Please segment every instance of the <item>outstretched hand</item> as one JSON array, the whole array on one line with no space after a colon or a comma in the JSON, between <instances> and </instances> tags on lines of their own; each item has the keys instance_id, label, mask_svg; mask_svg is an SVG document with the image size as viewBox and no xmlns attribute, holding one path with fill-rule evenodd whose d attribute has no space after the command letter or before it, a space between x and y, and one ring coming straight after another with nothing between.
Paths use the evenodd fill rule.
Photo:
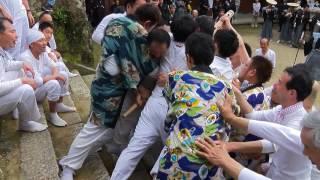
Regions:
<instances>
[{"instance_id":1,"label":"outstretched hand","mask_svg":"<svg viewBox=\"0 0 320 180\"><path fill-rule=\"evenodd\" d=\"M196 152L199 156L208 160L211 164L219 166L222 166L227 163L231 158L228 153L225 145L224 142L218 141L214 141L208 137L205 137L205 139L200 139L196 140L196 146L201 150L199 150Z\"/></svg>"},{"instance_id":2,"label":"outstretched hand","mask_svg":"<svg viewBox=\"0 0 320 180\"><path fill-rule=\"evenodd\" d=\"M228 96L228 93L225 93L225 98L224 103L221 98L217 103L217 105L221 114L226 121L230 120L235 116L232 109L232 100L229 94Z\"/></svg>"}]
</instances>

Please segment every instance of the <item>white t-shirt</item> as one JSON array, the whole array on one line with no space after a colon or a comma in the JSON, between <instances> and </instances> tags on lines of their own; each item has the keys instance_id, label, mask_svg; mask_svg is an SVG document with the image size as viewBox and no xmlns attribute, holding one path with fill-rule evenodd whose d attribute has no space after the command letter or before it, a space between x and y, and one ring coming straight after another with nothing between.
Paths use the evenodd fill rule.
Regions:
<instances>
[{"instance_id":1,"label":"white t-shirt","mask_svg":"<svg viewBox=\"0 0 320 180\"><path fill-rule=\"evenodd\" d=\"M115 14L112 14L105 16L101 22L99 24L94 31L92 35L92 40L97 43L100 44L101 44L101 42L104 36L104 32L107 26L111 20L121 17L126 16L126 13L121 14L117 13L113 13Z\"/></svg>"},{"instance_id":2,"label":"white t-shirt","mask_svg":"<svg viewBox=\"0 0 320 180\"><path fill-rule=\"evenodd\" d=\"M51 75L52 73L52 68L57 66L56 65L52 60L51 60L46 52L42 53L39 58L39 60L34 57L30 50L31 49L28 49L22 53L17 60L25 62L32 66L33 70L34 68L35 75L34 79L35 79L38 85L39 85L43 84L41 82L42 78L48 75ZM38 80L41 79L40 81Z\"/></svg>"},{"instance_id":3,"label":"white t-shirt","mask_svg":"<svg viewBox=\"0 0 320 180\"><path fill-rule=\"evenodd\" d=\"M248 127L248 133L250 133L268 140L289 152L292 156L288 158L295 157L299 156L307 160L300 162L294 162L301 165L303 171L305 169L309 171L311 168L311 162L303 153L304 146L300 138L300 131L274 123L266 122L262 122L254 120L250 120ZM238 177L239 180L272 180L269 178L265 177L250 170L244 167L241 171ZM276 177L272 177L272 179L277 180L294 179L305 180L309 180L310 177L294 177L296 172L292 171L294 172L289 173L287 177L285 178ZM287 164L282 164L282 166L287 166ZM289 178L293 177L295 178Z\"/></svg>"},{"instance_id":4,"label":"white t-shirt","mask_svg":"<svg viewBox=\"0 0 320 180\"><path fill-rule=\"evenodd\" d=\"M234 76L234 72L232 68L232 64L229 58L224 59L220 57L216 56L215 55L213 61L210 66L210 67L212 70L214 75L218 76L223 77L228 81L230 82L232 81Z\"/></svg>"},{"instance_id":5,"label":"white t-shirt","mask_svg":"<svg viewBox=\"0 0 320 180\"><path fill-rule=\"evenodd\" d=\"M271 148L270 144L266 143L263 143L263 152L274 152L271 165L266 176L272 179L293 180L310 179L311 173L311 162L306 156L302 155L298 156L294 152L282 147L276 143L275 144L280 146L275 149L277 150ZM301 121L307 113L303 106L303 102L299 102L289 107L283 109L280 105L272 109L263 111L254 111L246 115L247 118L263 121L266 121L283 125L292 129L301 130ZM275 140L266 138L266 139L272 142ZM260 137L264 138L264 137L257 135Z\"/></svg>"},{"instance_id":6,"label":"white t-shirt","mask_svg":"<svg viewBox=\"0 0 320 180\"><path fill-rule=\"evenodd\" d=\"M163 61L161 61L160 66L160 72L163 72L168 73L174 70L188 70L187 61L186 63L185 47L184 43L177 42L173 40L172 36L173 35L169 33L171 37L171 41L170 46L166 55ZM153 91L152 94L154 96L162 96L162 93L163 87L159 87L158 84Z\"/></svg>"},{"instance_id":7,"label":"white t-shirt","mask_svg":"<svg viewBox=\"0 0 320 180\"><path fill-rule=\"evenodd\" d=\"M7 10L14 19L19 19L17 18L22 17L26 16L26 10L22 2L22 0L0 0L0 4Z\"/></svg>"},{"instance_id":8,"label":"white t-shirt","mask_svg":"<svg viewBox=\"0 0 320 180\"><path fill-rule=\"evenodd\" d=\"M276 55L274 51L270 49L269 48L266 54L264 54L262 53L262 49L260 48L258 49L256 49L256 53L254 54L258 55L263 56L266 58L272 63L273 67L274 69L276 65Z\"/></svg>"}]
</instances>

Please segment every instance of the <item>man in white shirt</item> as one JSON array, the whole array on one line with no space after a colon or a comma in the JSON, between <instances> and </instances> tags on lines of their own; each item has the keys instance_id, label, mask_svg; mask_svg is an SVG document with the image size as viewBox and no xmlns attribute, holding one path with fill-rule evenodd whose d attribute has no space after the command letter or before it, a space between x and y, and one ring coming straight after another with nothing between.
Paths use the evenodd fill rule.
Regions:
<instances>
[{"instance_id":1,"label":"man in white shirt","mask_svg":"<svg viewBox=\"0 0 320 180\"><path fill-rule=\"evenodd\" d=\"M26 38L27 32L29 28L29 24L32 25L34 24L34 19L31 12L29 5L28 0L0 0L0 6L2 6L11 17L18 36L17 42L15 47L8 50L13 57L16 58L27 48Z\"/></svg>"},{"instance_id":2,"label":"man in white shirt","mask_svg":"<svg viewBox=\"0 0 320 180\"><path fill-rule=\"evenodd\" d=\"M113 171L111 179L114 180L128 179L145 153L156 141L161 139L164 143L168 135L164 130L164 125L167 113L168 107L167 103L162 93L163 87L157 85L153 91L144 108L142 111L133 135L126 149L123 150ZM187 70L188 68L186 60L184 43L188 36L197 30L197 25L191 16L184 16L178 19L177 19L171 23L171 31L173 35L173 40L172 40L167 54L164 60L160 64L160 71L163 75L175 70ZM116 132L114 138L115 142L120 141ZM126 123L126 121L119 119L117 125L121 123Z\"/></svg>"},{"instance_id":3,"label":"man in white shirt","mask_svg":"<svg viewBox=\"0 0 320 180\"><path fill-rule=\"evenodd\" d=\"M285 69L278 81L273 87L273 99L280 104L280 105L270 110L258 111L254 111L252 108L242 96L239 90L235 89L235 93L242 112L247 118L276 123L295 129L301 130L301 120L307 113L303 106L303 100L311 93L313 82L305 66L300 64L293 67L289 67ZM262 146L262 153L274 153L270 167L267 172L267 176L272 179L291 180L306 179L310 179L311 171L311 164L305 156L297 156L286 149L281 147L276 148L273 144L265 140L259 141L245 143L238 143L239 145L248 144L254 144L258 147Z\"/></svg>"},{"instance_id":4,"label":"man in white shirt","mask_svg":"<svg viewBox=\"0 0 320 180\"><path fill-rule=\"evenodd\" d=\"M37 30L39 30L39 25L44 22L51 23L52 25L53 21L52 17L50 13L51 12L45 11L41 13L39 17L39 21L34 24L32 28L32 29ZM53 33L51 37L52 38L50 38L48 43L50 47L52 50L56 50L57 48L56 42Z\"/></svg>"},{"instance_id":5,"label":"man in white shirt","mask_svg":"<svg viewBox=\"0 0 320 180\"><path fill-rule=\"evenodd\" d=\"M104 31L111 20L128 15L133 15L136 9L140 6L146 3L146 1L144 0L125 0L124 7L125 5L126 11L124 14L115 13L108 15L102 19L102 20L99 24L94 31L92 35L92 40L100 45L105 33Z\"/></svg>"},{"instance_id":6,"label":"man in white shirt","mask_svg":"<svg viewBox=\"0 0 320 180\"><path fill-rule=\"evenodd\" d=\"M221 102L218 106L221 113L225 120L234 127L245 130L252 134L266 139L272 142L278 146L292 153L293 157L298 156L309 158L304 162L296 162L307 166L311 166L311 162L316 165L318 170L320 167L320 113L319 111L312 112L304 117L302 123L302 131L297 130L274 123L251 120L235 116L232 111L231 104L231 98L227 96L227 100L223 103ZM205 140L197 140L197 145L200 150L197 154L207 159L212 164L220 166L230 175L234 178L241 180L271 180L270 177L265 177L250 170L243 167L229 156L228 151L233 148L228 145L226 145L222 142L215 142L205 137ZM257 148L261 151L264 148L262 144L258 148L254 145L248 149ZM316 180L316 178L304 177L306 178L295 178L293 179ZM277 178L271 178L274 179L279 179Z\"/></svg>"},{"instance_id":7,"label":"man in white shirt","mask_svg":"<svg viewBox=\"0 0 320 180\"><path fill-rule=\"evenodd\" d=\"M7 52L3 49L11 48L14 47L17 37L16 32L10 20L6 18L0 18L0 115L6 114L12 111L16 108L18 109L20 115L19 120L18 130L23 130L33 132L46 130L47 126L37 122L41 116L39 112L37 104L35 95L33 89L37 87L36 82L32 79L27 77L23 77L23 72L34 73L32 67L22 62L13 61L13 57Z\"/></svg>"},{"instance_id":8,"label":"man in white shirt","mask_svg":"<svg viewBox=\"0 0 320 180\"><path fill-rule=\"evenodd\" d=\"M32 66L35 71L34 76L29 76L36 81L38 87L35 90L35 94L38 102L43 102L47 97L49 106L50 114L49 121L56 126L66 126L67 124L64 120L59 117L57 113L60 112L70 112L75 111L75 107L70 107L63 104L63 96L67 96L68 89L65 82L69 80L67 74L61 74L58 70L55 63L51 60L46 52L46 44L47 42L43 34L39 31L34 30L30 29L28 33L27 41L29 45L29 49L28 49L20 55L19 60L28 63Z\"/></svg>"},{"instance_id":9,"label":"man in white shirt","mask_svg":"<svg viewBox=\"0 0 320 180\"><path fill-rule=\"evenodd\" d=\"M213 40L214 40L214 46L216 53L216 54L210 67L215 75L218 76L223 77L227 80L231 82L234 76L234 72L232 68L232 64L229 58L229 57L233 55L237 52L239 45L239 41L237 35L233 30L226 29L222 29L215 32Z\"/></svg>"},{"instance_id":10,"label":"man in white shirt","mask_svg":"<svg viewBox=\"0 0 320 180\"><path fill-rule=\"evenodd\" d=\"M273 68L275 68L276 64L276 55L274 51L269 48L269 40L266 38L262 38L260 41L260 48L256 49L255 55L258 55L263 56L269 60L273 65Z\"/></svg>"}]
</instances>

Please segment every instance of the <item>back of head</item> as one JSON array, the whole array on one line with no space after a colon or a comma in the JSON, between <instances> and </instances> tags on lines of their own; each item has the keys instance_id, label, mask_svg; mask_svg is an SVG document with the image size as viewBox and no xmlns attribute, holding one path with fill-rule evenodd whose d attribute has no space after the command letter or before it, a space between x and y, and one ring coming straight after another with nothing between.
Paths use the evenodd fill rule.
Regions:
<instances>
[{"instance_id":1,"label":"back of head","mask_svg":"<svg viewBox=\"0 0 320 180\"><path fill-rule=\"evenodd\" d=\"M51 13L48 11L44 11L40 14L39 18L39 22L40 21L44 22L42 20L44 16L48 15L51 16Z\"/></svg>"},{"instance_id":2,"label":"back of head","mask_svg":"<svg viewBox=\"0 0 320 180\"><path fill-rule=\"evenodd\" d=\"M149 21L151 25L155 25L159 23L161 18L161 13L158 7L155 6L151 4L144 4L137 8L136 12L135 10L135 15L138 21L142 22L146 22Z\"/></svg>"},{"instance_id":3,"label":"back of head","mask_svg":"<svg viewBox=\"0 0 320 180\"><path fill-rule=\"evenodd\" d=\"M198 27L197 24L190 15L185 15L181 17L176 19L171 23L170 28L173 35L175 41L180 42L185 42L189 35L196 31L197 27Z\"/></svg>"},{"instance_id":4,"label":"back of head","mask_svg":"<svg viewBox=\"0 0 320 180\"><path fill-rule=\"evenodd\" d=\"M266 83L271 77L273 68L272 63L266 58L262 56L253 56L252 59L251 63L250 68L252 68L256 69L256 77L258 82L256 83L261 84Z\"/></svg>"},{"instance_id":5,"label":"back of head","mask_svg":"<svg viewBox=\"0 0 320 180\"><path fill-rule=\"evenodd\" d=\"M220 56L224 58L227 58L235 54L239 46L239 42L238 38L236 34L233 30L225 29L220 29L222 30L217 30L215 34L214 35L214 44L218 47L216 47L218 52L216 53Z\"/></svg>"},{"instance_id":6,"label":"back of head","mask_svg":"<svg viewBox=\"0 0 320 180\"><path fill-rule=\"evenodd\" d=\"M204 15L200 15L202 16L198 16L195 20L197 23L199 27L200 31L201 32L205 33L211 36L213 35L213 29L214 27L213 22L211 17Z\"/></svg>"},{"instance_id":7,"label":"back of head","mask_svg":"<svg viewBox=\"0 0 320 180\"><path fill-rule=\"evenodd\" d=\"M212 62L214 54L213 49L212 37L204 33L199 32L195 32L188 37L185 43L185 50L186 54L192 57L194 62L193 61L194 65L204 65L209 66Z\"/></svg>"},{"instance_id":8,"label":"back of head","mask_svg":"<svg viewBox=\"0 0 320 180\"><path fill-rule=\"evenodd\" d=\"M54 27L53 24L48 22L43 22L39 24L39 30L42 31L48 28L51 28L53 31Z\"/></svg>"},{"instance_id":9,"label":"back of head","mask_svg":"<svg viewBox=\"0 0 320 180\"><path fill-rule=\"evenodd\" d=\"M289 67L284 70L284 72L286 72L290 75L291 79L292 80L288 81L286 85L287 89L292 89L296 90L297 94L297 101L303 101L306 97L310 95L311 91L312 91L313 81L309 72L307 68L304 64L298 64L292 67Z\"/></svg>"},{"instance_id":10,"label":"back of head","mask_svg":"<svg viewBox=\"0 0 320 180\"><path fill-rule=\"evenodd\" d=\"M315 111L311 112L304 117L302 122L303 126L304 127L312 129L314 134L313 135L313 141L314 145L318 148L320 148L320 111Z\"/></svg>"},{"instance_id":11,"label":"back of head","mask_svg":"<svg viewBox=\"0 0 320 180\"><path fill-rule=\"evenodd\" d=\"M153 42L165 43L167 46L168 48L170 45L171 39L167 31L164 30L160 28L156 28L149 33L148 34L147 41L149 45Z\"/></svg>"},{"instance_id":12,"label":"back of head","mask_svg":"<svg viewBox=\"0 0 320 180\"><path fill-rule=\"evenodd\" d=\"M4 17L0 17L0 33L2 33L6 30L5 27L4 23L7 22L5 21L12 23L10 24L14 23L9 19Z\"/></svg>"}]
</instances>

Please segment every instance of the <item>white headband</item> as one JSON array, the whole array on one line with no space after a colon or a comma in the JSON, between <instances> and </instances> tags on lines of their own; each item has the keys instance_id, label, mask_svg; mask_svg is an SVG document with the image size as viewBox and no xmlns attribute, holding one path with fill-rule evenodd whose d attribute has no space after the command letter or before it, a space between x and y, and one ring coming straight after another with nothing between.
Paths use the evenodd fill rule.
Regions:
<instances>
[{"instance_id":1,"label":"white headband","mask_svg":"<svg viewBox=\"0 0 320 180\"><path fill-rule=\"evenodd\" d=\"M43 38L45 38L44 34L41 32L37 30L29 29L27 37L27 41L28 45L32 44L32 43L37 41Z\"/></svg>"}]
</instances>

